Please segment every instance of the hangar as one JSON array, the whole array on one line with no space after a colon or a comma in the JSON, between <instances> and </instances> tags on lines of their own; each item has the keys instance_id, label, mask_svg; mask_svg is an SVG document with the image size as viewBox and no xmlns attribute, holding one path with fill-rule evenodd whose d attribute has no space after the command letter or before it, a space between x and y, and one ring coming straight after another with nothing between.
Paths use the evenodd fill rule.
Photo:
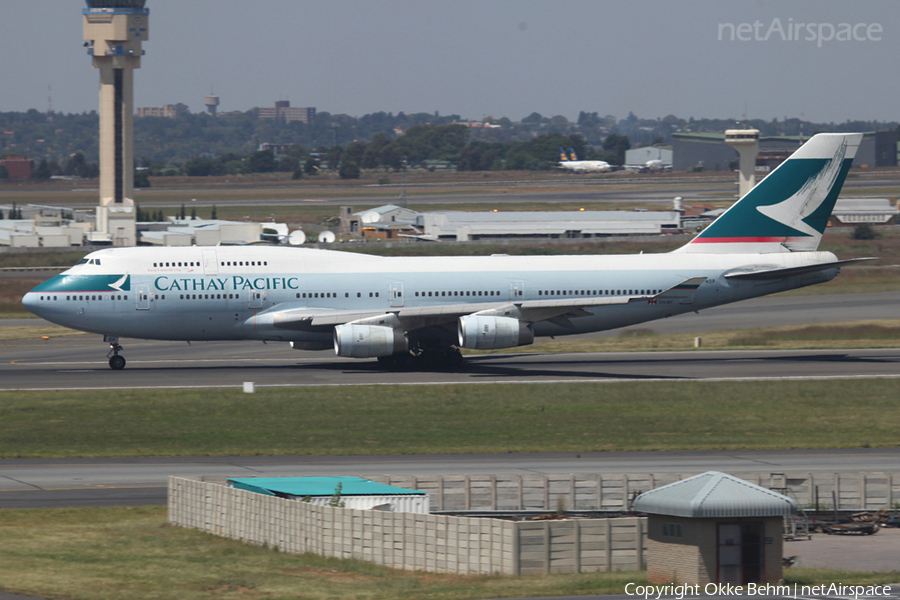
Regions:
<instances>
[{"instance_id":1,"label":"hangar","mask_svg":"<svg viewBox=\"0 0 900 600\"><path fill-rule=\"evenodd\" d=\"M725 133L673 133L672 137L673 157L673 171L688 171L701 166L704 171L719 171L736 169L737 152L725 143ZM900 140L900 134L896 131L865 132L863 138L853 162L852 167L876 167L897 166L897 145ZM771 154L784 154L782 160L799 147L809 138L804 136L759 136L759 153L757 165L760 166L760 157L765 158L764 165L775 168L769 159Z\"/></svg>"},{"instance_id":2,"label":"hangar","mask_svg":"<svg viewBox=\"0 0 900 600\"><path fill-rule=\"evenodd\" d=\"M531 237L536 238L567 239L602 237L614 235L629 235L673 233L681 233L681 213L676 211L571 211L549 212L470 212L447 211L423 214L423 239L464 241L486 239Z\"/></svg>"}]
</instances>

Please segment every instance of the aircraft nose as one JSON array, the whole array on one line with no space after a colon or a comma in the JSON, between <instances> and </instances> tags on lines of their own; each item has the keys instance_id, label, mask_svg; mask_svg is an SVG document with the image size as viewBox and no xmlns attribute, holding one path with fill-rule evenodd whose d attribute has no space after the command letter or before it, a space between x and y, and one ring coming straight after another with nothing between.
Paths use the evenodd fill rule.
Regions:
<instances>
[{"instance_id":1,"label":"aircraft nose","mask_svg":"<svg viewBox=\"0 0 900 600\"><path fill-rule=\"evenodd\" d=\"M25 308L30 312L34 314L38 315L38 309L39 303L37 299L38 294L33 290L24 295L22 299L22 303Z\"/></svg>"}]
</instances>

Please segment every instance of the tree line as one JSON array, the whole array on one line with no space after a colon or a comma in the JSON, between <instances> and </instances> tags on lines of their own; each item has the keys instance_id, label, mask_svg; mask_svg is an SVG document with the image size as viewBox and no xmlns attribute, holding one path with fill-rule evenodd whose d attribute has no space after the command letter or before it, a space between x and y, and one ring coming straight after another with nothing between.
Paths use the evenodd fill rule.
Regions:
<instances>
[{"instance_id":1,"label":"tree line","mask_svg":"<svg viewBox=\"0 0 900 600\"><path fill-rule=\"evenodd\" d=\"M544 168L558 156L558 146L573 147L579 159L597 159L620 165L626 139L630 145L670 143L673 132L719 132L736 126L736 119L687 119L671 115L659 118L642 118L630 113L624 118L581 110L574 122L561 115L547 116L534 112L517 121L489 116L476 123L459 124L460 116L431 113L376 112L359 117L320 111L310 123L259 118L259 109L216 116L186 112L176 118L135 117L135 165L156 172L205 172L209 174L287 170L305 176L316 173L312 166L340 169L340 165L357 165L360 169L377 168L395 169L429 160L449 161L464 170ZM81 154L82 170L97 164L99 125L97 111L78 114L43 113L33 109L26 112L0 112L0 154L14 154L36 160L38 177L69 173L69 160ZM812 134L818 131L878 131L898 129L898 122L848 121L841 123L814 123L795 118L746 120L744 124L759 129L763 136ZM299 147L291 156L255 156L262 143ZM317 153L316 164L306 164Z\"/></svg>"},{"instance_id":2,"label":"tree line","mask_svg":"<svg viewBox=\"0 0 900 600\"><path fill-rule=\"evenodd\" d=\"M598 150L590 148L581 136L556 134L539 136L524 142L489 142L470 139L469 127L457 124L447 125L420 125L412 127L402 136L392 139L379 132L368 142L354 141L346 145L324 146L312 149L296 143L277 155L270 149L256 151L244 156L230 153L217 157L192 157L177 172L190 176L200 176L276 172L292 172L295 179L315 176L325 169L336 171L345 179L359 178L362 170L400 171L406 168L434 168L434 163L441 163L460 171L517 170L544 170L554 168L559 163L559 149L572 150L579 158L608 161L613 164L624 164L625 152L631 146L627 137L611 133ZM150 167L149 174L162 175L168 171L161 163Z\"/></svg>"}]
</instances>

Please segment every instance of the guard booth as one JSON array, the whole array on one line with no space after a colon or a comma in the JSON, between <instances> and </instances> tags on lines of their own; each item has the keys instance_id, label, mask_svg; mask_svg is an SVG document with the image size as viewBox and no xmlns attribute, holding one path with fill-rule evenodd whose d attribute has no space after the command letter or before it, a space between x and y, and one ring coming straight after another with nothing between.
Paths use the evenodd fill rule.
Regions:
<instances>
[{"instance_id":1,"label":"guard booth","mask_svg":"<svg viewBox=\"0 0 900 600\"><path fill-rule=\"evenodd\" d=\"M779 583L783 575L783 516L796 513L797 503L790 498L724 473L711 471L641 494L634 502L634 510L648 514L647 568L649 582L700 585L711 583L742 585L751 584Z\"/></svg>"}]
</instances>

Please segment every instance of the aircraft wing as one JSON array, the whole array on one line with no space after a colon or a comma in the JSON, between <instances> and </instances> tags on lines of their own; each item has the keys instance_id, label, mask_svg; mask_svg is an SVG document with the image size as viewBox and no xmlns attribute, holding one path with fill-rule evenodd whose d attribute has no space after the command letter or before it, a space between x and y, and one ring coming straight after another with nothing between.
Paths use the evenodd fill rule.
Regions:
<instances>
[{"instance_id":1,"label":"aircraft wing","mask_svg":"<svg viewBox=\"0 0 900 600\"><path fill-rule=\"evenodd\" d=\"M817 272L834 268L838 268L846 265L864 261L877 260L875 257L843 260L796 267L780 268L771 268L763 266L757 269L744 270L728 273L724 276L728 279L749 280L783 279L787 277Z\"/></svg>"},{"instance_id":2,"label":"aircraft wing","mask_svg":"<svg viewBox=\"0 0 900 600\"><path fill-rule=\"evenodd\" d=\"M357 311L320 308L276 308L259 314L258 318L270 319L274 328L301 331L322 331L344 323L390 324L408 331L425 327L450 323L463 316L475 314L512 317L528 323L548 321L565 326L569 319L593 315L588 308L689 297L706 278L698 277L688 279L655 295L629 295L518 301L502 301L460 304L448 304L420 307L399 307L382 310Z\"/></svg>"}]
</instances>

